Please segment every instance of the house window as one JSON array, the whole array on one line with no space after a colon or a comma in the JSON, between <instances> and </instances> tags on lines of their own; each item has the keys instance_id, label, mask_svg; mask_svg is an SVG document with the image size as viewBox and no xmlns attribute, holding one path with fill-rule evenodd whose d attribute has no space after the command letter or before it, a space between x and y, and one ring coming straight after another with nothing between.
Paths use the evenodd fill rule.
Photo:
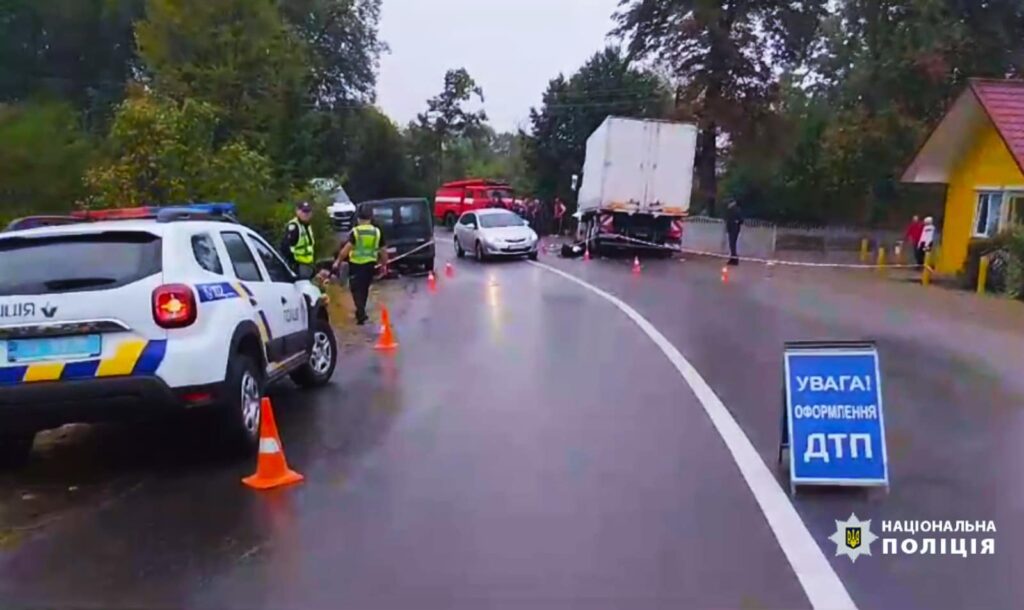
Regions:
<instances>
[{"instance_id":1,"label":"house window","mask_svg":"<svg viewBox=\"0 0 1024 610\"><path fill-rule=\"evenodd\" d=\"M983 192L978 194L977 206L975 215L974 232L974 237L993 237L998 231L1000 223L1003 199L1003 193L995 192Z\"/></svg>"},{"instance_id":2,"label":"house window","mask_svg":"<svg viewBox=\"0 0 1024 610\"><path fill-rule=\"evenodd\" d=\"M1006 213L1007 219L1007 228L1010 228L1024 225L1024 195L1020 194L1014 194L1009 199L1007 203L1007 209Z\"/></svg>"}]
</instances>

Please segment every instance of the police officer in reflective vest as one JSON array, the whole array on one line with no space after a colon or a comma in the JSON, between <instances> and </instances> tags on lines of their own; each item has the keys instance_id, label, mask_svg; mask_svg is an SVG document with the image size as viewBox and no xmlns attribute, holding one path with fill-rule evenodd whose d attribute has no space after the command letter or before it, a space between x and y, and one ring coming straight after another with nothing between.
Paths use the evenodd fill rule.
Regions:
<instances>
[{"instance_id":1,"label":"police officer in reflective vest","mask_svg":"<svg viewBox=\"0 0 1024 610\"><path fill-rule=\"evenodd\" d=\"M294 218L287 224L284 238L280 248L282 254L299 277L303 279L311 279L314 274L315 239L310 224L313 212L313 208L309 202L301 202L296 205Z\"/></svg>"},{"instance_id":2,"label":"police officer in reflective vest","mask_svg":"<svg viewBox=\"0 0 1024 610\"><path fill-rule=\"evenodd\" d=\"M356 324L363 325L367 322L366 306L370 287L375 277L378 263L381 269L381 275L385 274L388 261L383 236L379 228L372 224L372 210L365 205L358 210L358 225L353 228L349 240L342 248L333 266L336 275L347 257L349 264L349 284L355 307Z\"/></svg>"}]
</instances>

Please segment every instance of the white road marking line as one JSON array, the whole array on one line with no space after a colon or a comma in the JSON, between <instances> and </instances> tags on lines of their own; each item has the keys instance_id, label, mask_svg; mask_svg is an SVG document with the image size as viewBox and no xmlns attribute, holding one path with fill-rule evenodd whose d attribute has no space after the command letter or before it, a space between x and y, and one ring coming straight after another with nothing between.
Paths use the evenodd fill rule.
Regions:
<instances>
[{"instance_id":1,"label":"white road marking line","mask_svg":"<svg viewBox=\"0 0 1024 610\"><path fill-rule=\"evenodd\" d=\"M642 315L620 299L566 272L542 263L531 262L531 264L576 283L613 304L636 324L659 348L680 373L699 401L723 440L756 500L812 606L820 610L856 609L854 602L787 496L738 424L715 393L689 361Z\"/></svg>"}]
</instances>

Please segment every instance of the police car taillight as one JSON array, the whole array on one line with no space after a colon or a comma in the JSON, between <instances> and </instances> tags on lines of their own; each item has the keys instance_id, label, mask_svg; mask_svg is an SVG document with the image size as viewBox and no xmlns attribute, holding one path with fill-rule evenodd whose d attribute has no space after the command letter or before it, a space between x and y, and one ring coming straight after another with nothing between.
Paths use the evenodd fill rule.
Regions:
<instances>
[{"instance_id":1,"label":"police car taillight","mask_svg":"<svg viewBox=\"0 0 1024 610\"><path fill-rule=\"evenodd\" d=\"M152 302L154 321L163 328L179 328L186 327L195 322L197 315L196 301L193 291L189 286L178 284L168 284L154 289Z\"/></svg>"}]
</instances>

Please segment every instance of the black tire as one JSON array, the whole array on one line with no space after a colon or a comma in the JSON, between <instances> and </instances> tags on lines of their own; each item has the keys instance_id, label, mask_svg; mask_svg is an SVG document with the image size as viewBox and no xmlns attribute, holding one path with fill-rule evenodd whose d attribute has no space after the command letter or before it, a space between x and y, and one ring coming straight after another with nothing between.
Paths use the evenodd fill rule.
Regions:
<instances>
[{"instance_id":1,"label":"black tire","mask_svg":"<svg viewBox=\"0 0 1024 610\"><path fill-rule=\"evenodd\" d=\"M35 433L29 432L27 433L5 434L0 437L0 468L15 468L23 466L28 462L32 449Z\"/></svg>"},{"instance_id":2,"label":"black tire","mask_svg":"<svg viewBox=\"0 0 1024 610\"><path fill-rule=\"evenodd\" d=\"M222 401L222 424L231 448L245 454L256 453L259 443L261 409L260 402L264 394L263 377L254 358L244 353L236 353L229 363Z\"/></svg>"},{"instance_id":3,"label":"black tire","mask_svg":"<svg viewBox=\"0 0 1024 610\"><path fill-rule=\"evenodd\" d=\"M292 380L298 385L304 388L313 388L323 386L329 382L335 369L337 361L337 343L333 330L328 321L321 318L317 318L312 330L313 337L307 362L290 374Z\"/></svg>"},{"instance_id":4,"label":"black tire","mask_svg":"<svg viewBox=\"0 0 1024 610\"><path fill-rule=\"evenodd\" d=\"M456 215L452 212L447 212L444 217L444 226L450 230L454 230L455 225L457 221Z\"/></svg>"},{"instance_id":5,"label":"black tire","mask_svg":"<svg viewBox=\"0 0 1024 610\"><path fill-rule=\"evenodd\" d=\"M538 252L532 252L527 255L528 259L532 261L537 261L538 259Z\"/></svg>"},{"instance_id":6,"label":"black tire","mask_svg":"<svg viewBox=\"0 0 1024 610\"><path fill-rule=\"evenodd\" d=\"M457 238L455 238L454 241L455 246L455 250L457 258L464 258L466 253L459 242Z\"/></svg>"},{"instance_id":7,"label":"black tire","mask_svg":"<svg viewBox=\"0 0 1024 610\"><path fill-rule=\"evenodd\" d=\"M481 263L486 261L486 256L484 253L482 245L478 240L475 245L475 257L477 261Z\"/></svg>"},{"instance_id":8,"label":"black tire","mask_svg":"<svg viewBox=\"0 0 1024 610\"><path fill-rule=\"evenodd\" d=\"M424 263L423 268L423 272L433 272L435 269L435 259L431 258L428 262Z\"/></svg>"}]
</instances>

